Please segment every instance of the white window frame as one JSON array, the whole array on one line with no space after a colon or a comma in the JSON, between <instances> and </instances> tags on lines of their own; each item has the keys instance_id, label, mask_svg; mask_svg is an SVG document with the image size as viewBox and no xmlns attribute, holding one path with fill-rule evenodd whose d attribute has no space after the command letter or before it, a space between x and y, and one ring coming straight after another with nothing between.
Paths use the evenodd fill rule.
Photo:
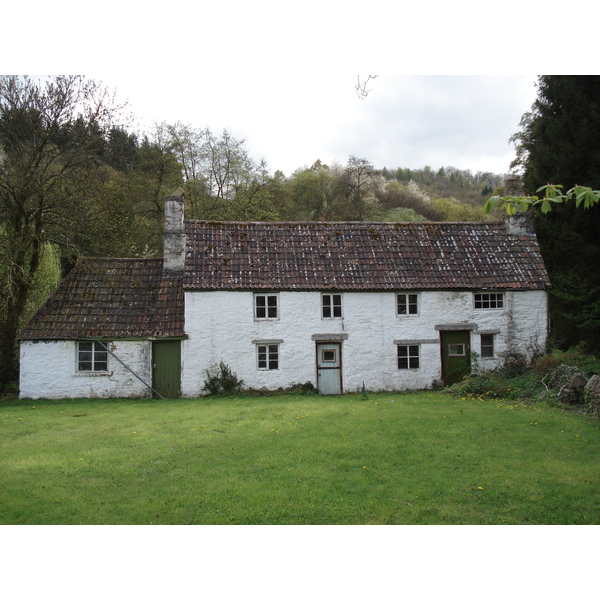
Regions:
<instances>
[{"instance_id":1,"label":"white window frame","mask_svg":"<svg viewBox=\"0 0 600 600\"><path fill-rule=\"evenodd\" d=\"M399 292L395 294L396 316L400 318L413 317L419 316L420 312L420 294L415 292ZM403 296L402 306L406 312L401 312L400 300Z\"/></svg>"},{"instance_id":2,"label":"white window frame","mask_svg":"<svg viewBox=\"0 0 600 600\"><path fill-rule=\"evenodd\" d=\"M504 310L504 292L475 292L473 295L473 305L475 310Z\"/></svg>"},{"instance_id":3,"label":"white window frame","mask_svg":"<svg viewBox=\"0 0 600 600\"><path fill-rule=\"evenodd\" d=\"M280 312L279 293L255 293L253 302L254 304L254 319L260 321L270 321L279 320L280 316ZM264 305L260 302L261 306L259 306L259 298L264 298ZM270 309L274 309L275 316L268 314L274 312ZM264 311L264 315L260 316L260 313ZM272 299L274 299L274 305L272 300Z\"/></svg>"},{"instance_id":4,"label":"white window frame","mask_svg":"<svg viewBox=\"0 0 600 600\"><path fill-rule=\"evenodd\" d=\"M272 343L268 342L256 343L257 361L257 369L261 371L275 371L280 370L280 344L277 342Z\"/></svg>"},{"instance_id":5,"label":"white window frame","mask_svg":"<svg viewBox=\"0 0 600 600\"><path fill-rule=\"evenodd\" d=\"M466 345L463 343L448 343L448 357L466 357Z\"/></svg>"},{"instance_id":6,"label":"white window frame","mask_svg":"<svg viewBox=\"0 0 600 600\"><path fill-rule=\"evenodd\" d=\"M76 349L76 361L77 373L82 374L96 374L100 373L104 374L109 372L109 353L107 349L109 342L83 340L77 342ZM82 368L82 364L90 364L90 369ZM85 359L81 356L89 353L89 359ZM87 348L82 348L83 344Z\"/></svg>"},{"instance_id":7,"label":"white window frame","mask_svg":"<svg viewBox=\"0 0 600 600\"><path fill-rule=\"evenodd\" d=\"M406 371L407 370L417 370L421 368L421 344L397 344L397 366L398 370ZM406 366L401 366L400 363L401 359L406 361ZM406 351L406 356L401 356L401 352Z\"/></svg>"},{"instance_id":8,"label":"white window frame","mask_svg":"<svg viewBox=\"0 0 600 600\"><path fill-rule=\"evenodd\" d=\"M343 318L342 294L334 293L322 293L321 298L321 313L322 319L338 319ZM329 311L329 315L324 314Z\"/></svg>"}]
</instances>

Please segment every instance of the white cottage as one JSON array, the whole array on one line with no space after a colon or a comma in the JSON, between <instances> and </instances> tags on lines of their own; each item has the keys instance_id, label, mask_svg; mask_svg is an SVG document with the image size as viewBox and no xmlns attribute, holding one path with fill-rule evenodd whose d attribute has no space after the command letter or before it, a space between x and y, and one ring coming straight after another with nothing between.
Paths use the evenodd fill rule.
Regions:
<instances>
[{"instance_id":1,"label":"white cottage","mask_svg":"<svg viewBox=\"0 0 600 600\"><path fill-rule=\"evenodd\" d=\"M458 380L474 368L495 369L510 355L531 356L545 347L547 335L547 291L549 282L532 227L525 216L505 223L214 222L183 220L184 196L166 198L165 259L83 259L21 333L21 396L34 398L85 397L196 396L204 394L205 374L224 362L250 387L275 389L309 381L323 394L371 390L422 389Z\"/></svg>"}]
</instances>

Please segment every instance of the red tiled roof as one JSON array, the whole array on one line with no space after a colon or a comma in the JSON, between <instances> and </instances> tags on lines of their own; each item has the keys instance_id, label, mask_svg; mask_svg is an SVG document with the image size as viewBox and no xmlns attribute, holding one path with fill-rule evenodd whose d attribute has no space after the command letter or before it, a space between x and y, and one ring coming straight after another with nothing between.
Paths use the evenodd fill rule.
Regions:
<instances>
[{"instance_id":1,"label":"red tiled roof","mask_svg":"<svg viewBox=\"0 0 600 600\"><path fill-rule=\"evenodd\" d=\"M544 289L550 285L535 236L508 234L504 223L453 223L423 222L415 223L315 222L311 223L293 222L220 222L186 221L187 252L184 288L233 290L248 289L292 290L334 289L338 290L447 289Z\"/></svg>"},{"instance_id":2,"label":"red tiled roof","mask_svg":"<svg viewBox=\"0 0 600 600\"><path fill-rule=\"evenodd\" d=\"M547 289L549 282L535 236L508 234L502 223L365 223L361 222L327 223L272 222L266 223L186 221L187 252L185 278L164 278L161 259L120 259L116 258L82 259L40 310L20 332L20 339L78 339L96 337L105 339L179 337L184 335L184 290L316 290L489 289Z\"/></svg>"},{"instance_id":3,"label":"red tiled roof","mask_svg":"<svg viewBox=\"0 0 600 600\"><path fill-rule=\"evenodd\" d=\"M176 337L184 335L184 304L182 282L181 278L164 279L162 275L162 259L146 259L90 258L81 259L52 296L20 332L20 339L77 339L95 337L114 339L123 338Z\"/></svg>"}]
</instances>

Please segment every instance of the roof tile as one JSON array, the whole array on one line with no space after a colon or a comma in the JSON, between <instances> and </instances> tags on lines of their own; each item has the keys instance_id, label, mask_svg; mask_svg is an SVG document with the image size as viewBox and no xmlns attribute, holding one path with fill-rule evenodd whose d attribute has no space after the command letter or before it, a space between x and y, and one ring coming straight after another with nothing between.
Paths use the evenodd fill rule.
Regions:
<instances>
[{"instance_id":1,"label":"roof tile","mask_svg":"<svg viewBox=\"0 0 600 600\"><path fill-rule=\"evenodd\" d=\"M535 236L508 234L504 223L366 223L362 222L326 223L265 223L186 221L187 251L184 284L185 289L276 289L299 290L325 289L352 290L423 289L543 289L550 285Z\"/></svg>"},{"instance_id":2,"label":"roof tile","mask_svg":"<svg viewBox=\"0 0 600 600\"><path fill-rule=\"evenodd\" d=\"M184 335L184 307L182 278L162 279L162 259L147 259L89 258L81 260L44 305L20 332L20 339L79 339L93 337L113 338L177 337Z\"/></svg>"}]
</instances>

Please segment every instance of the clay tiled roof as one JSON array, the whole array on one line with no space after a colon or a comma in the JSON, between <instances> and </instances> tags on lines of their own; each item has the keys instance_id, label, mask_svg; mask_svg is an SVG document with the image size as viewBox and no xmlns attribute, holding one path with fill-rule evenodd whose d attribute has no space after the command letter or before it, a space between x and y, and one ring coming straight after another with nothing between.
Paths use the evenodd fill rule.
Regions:
<instances>
[{"instance_id":1,"label":"clay tiled roof","mask_svg":"<svg viewBox=\"0 0 600 600\"><path fill-rule=\"evenodd\" d=\"M259 223L186 221L187 250L184 289L211 289L234 290L247 289L300 290L333 289L338 290L449 289L545 289L549 282L535 235L510 235L503 223L368 223L360 222L328 223Z\"/></svg>"},{"instance_id":2,"label":"clay tiled roof","mask_svg":"<svg viewBox=\"0 0 600 600\"><path fill-rule=\"evenodd\" d=\"M77 339L95 337L114 339L122 338L175 337L184 335L184 306L182 282L181 278L164 279L162 275L162 259L128 259L100 258L80 260L74 269L63 281L58 289L25 327L20 332L20 339Z\"/></svg>"}]
</instances>

